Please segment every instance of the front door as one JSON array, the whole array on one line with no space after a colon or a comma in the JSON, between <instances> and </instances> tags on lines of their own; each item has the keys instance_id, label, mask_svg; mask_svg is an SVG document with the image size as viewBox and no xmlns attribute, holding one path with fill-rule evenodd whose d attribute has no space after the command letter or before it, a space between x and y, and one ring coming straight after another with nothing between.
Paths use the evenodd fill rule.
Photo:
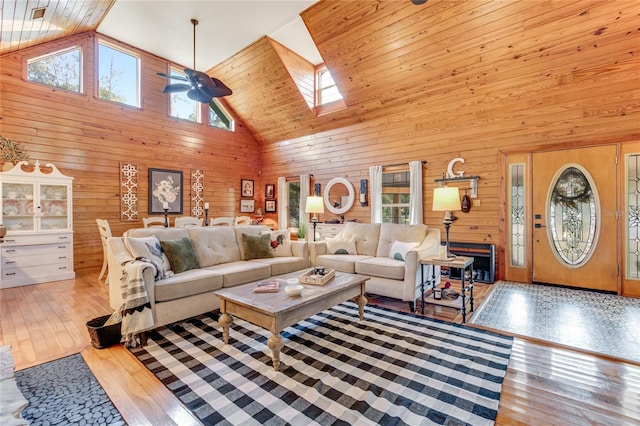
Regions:
<instances>
[{"instance_id":1,"label":"front door","mask_svg":"<svg viewBox=\"0 0 640 426\"><path fill-rule=\"evenodd\" d=\"M533 179L532 183L533 199L533 281L617 292L617 268L616 187L616 145L537 153L533 155Z\"/></svg>"}]
</instances>

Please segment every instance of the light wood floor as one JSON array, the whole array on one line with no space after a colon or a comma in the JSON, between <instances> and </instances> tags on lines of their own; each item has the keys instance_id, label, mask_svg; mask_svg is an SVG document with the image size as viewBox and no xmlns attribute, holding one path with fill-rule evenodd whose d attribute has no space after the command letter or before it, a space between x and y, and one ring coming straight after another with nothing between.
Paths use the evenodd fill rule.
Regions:
<instances>
[{"instance_id":1,"label":"light wood floor","mask_svg":"<svg viewBox=\"0 0 640 426\"><path fill-rule=\"evenodd\" d=\"M163 385L125 349L120 346L99 350L92 348L85 323L90 319L111 313L106 285L97 281L99 271L79 271L77 279L73 280L0 290L0 344L11 344L17 370L80 352L126 421L131 425L195 425L200 424ZM504 382L497 421L497 425L640 425L640 367L562 348L553 347L516 337L508 371ZM447 320L461 321L452 309L427 307L426 315ZM379 303L391 308L408 311L408 304L372 297L369 303ZM478 284L476 290L477 302L481 301L491 286Z\"/></svg>"}]
</instances>

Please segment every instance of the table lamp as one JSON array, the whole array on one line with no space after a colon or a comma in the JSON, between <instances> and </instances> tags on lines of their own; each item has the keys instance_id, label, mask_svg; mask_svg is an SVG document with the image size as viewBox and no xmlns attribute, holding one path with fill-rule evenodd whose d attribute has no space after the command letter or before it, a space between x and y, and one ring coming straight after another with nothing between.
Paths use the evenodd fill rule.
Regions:
<instances>
[{"instance_id":1,"label":"table lamp","mask_svg":"<svg viewBox=\"0 0 640 426\"><path fill-rule=\"evenodd\" d=\"M308 196L306 201L306 205L305 212L314 214L314 217L312 218L313 228L313 241L317 240L316 239L316 228L318 220L317 213L324 213L324 208L323 197L315 195L313 196Z\"/></svg>"},{"instance_id":2,"label":"table lamp","mask_svg":"<svg viewBox=\"0 0 640 426\"><path fill-rule=\"evenodd\" d=\"M449 229L452 222L456 219L453 213L456 210L460 210L461 206L459 190L457 187L439 187L434 189L432 211L445 211L445 216L443 220L443 224L445 228L446 238L446 259L452 259L456 257L450 254L449 233Z\"/></svg>"}]
</instances>

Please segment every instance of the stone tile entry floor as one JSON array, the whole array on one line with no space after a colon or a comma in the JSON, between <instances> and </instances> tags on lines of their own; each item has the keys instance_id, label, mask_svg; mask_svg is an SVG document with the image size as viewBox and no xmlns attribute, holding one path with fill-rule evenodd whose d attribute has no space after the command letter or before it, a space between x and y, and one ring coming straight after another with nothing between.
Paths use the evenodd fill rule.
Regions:
<instances>
[{"instance_id":1,"label":"stone tile entry floor","mask_svg":"<svg viewBox=\"0 0 640 426\"><path fill-rule=\"evenodd\" d=\"M519 335L533 338L640 363L640 299L631 298L591 291L540 284L527 284L499 281L494 286L483 303L472 316L470 323Z\"/></svg>"}]
</instances>

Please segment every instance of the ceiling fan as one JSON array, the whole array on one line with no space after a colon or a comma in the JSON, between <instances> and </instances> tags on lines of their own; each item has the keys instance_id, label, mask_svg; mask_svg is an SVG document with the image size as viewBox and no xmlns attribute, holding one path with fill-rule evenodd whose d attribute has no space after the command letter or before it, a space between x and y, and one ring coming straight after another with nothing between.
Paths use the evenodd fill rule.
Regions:
<instances>
[{"instance_id":1,"label":"ceiling fan","mask_svg":"<svg viewBox=\"0 0 640 426\"><path fill-rule=\"evenodd\" d=\"M187 76L171 75L163 73L156 73L159 75L166 78L183 81L189 83L170 83L164 88L163 93L170 93L186 91L189 98L203 103L210 103L213 97L223 97L233 94L232 90L219 80L204 73L195 70L196 40L196 27L198 24L198 19L190 19L193 26L193 37L194 41L193 46L194 65L192 69L185 68L184 72Z\"/></svg>"}]
</instances>

